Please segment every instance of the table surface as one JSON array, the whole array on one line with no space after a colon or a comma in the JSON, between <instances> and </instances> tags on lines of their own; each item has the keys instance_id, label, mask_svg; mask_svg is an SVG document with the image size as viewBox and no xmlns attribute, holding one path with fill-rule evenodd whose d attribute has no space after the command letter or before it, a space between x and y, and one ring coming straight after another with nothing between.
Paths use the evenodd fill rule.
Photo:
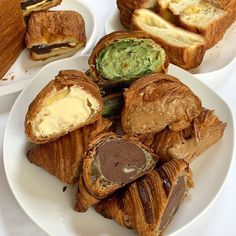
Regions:
<instances>
[{"instance_id":1,"label":"table surface","mask_svg":"<svg viewBox=\"0 0 236 236\"><path fill-rule=\"evenodd\" d=\"M234 157L232 166L223 189L219 196L211 207L198 219L184 230L175 236L190 236L217 236L221 235L234 236L236 235L235 225L236 205L236 162ZM6 123L8 117L8 113L0 113L0 236L10 236L15 235L26 236L30 235L39 236L46 236L46 233L42 231L39 227L32 222L19 206L9 188L6 178L3 165L2 150L3 137ZM203 81L224 98L231 108L231 109L235 118L236 113L236 59L227 69L199 77ZM93 11L97 17L98 29L98 33L97 40L105 34L104 23L115 8L115 0L79 0L87 3L87 4Z\"/></svg>"}]
</instances>

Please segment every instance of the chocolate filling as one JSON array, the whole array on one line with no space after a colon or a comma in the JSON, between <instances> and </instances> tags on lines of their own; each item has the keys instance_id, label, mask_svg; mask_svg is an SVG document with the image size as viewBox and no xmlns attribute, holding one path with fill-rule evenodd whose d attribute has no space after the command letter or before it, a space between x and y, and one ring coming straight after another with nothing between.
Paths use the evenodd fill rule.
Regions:
<instances>
[{"instance_id":1,"label":"chocolate filling","mask_svg":"<svg viewBox=\"0 0 236 236\"><path fill-rule=\"evenodd\" d=\"M159 229L162 230L168 225L177 211L184 197L186 188L185 181L183 176L180 176L176 184L173 188L172 192L170 196L169 201L162 217L161 222Z\"/></svg>"},{"instance_id":2,"label":"chocolate filling","mask_svg":"<svg viewBox=\"0 0 236 236\"><path fill-rule=\"evenodd\" d=\"M149 197L148 190L147 190L145 185L143 181L141 180L142 181L137 181L137 186L139 194L140 200L141 200L144 211L146 222L149 224L153 224L154 222L154 218L152 210L152 209L151 205L150 207L151 201Z\"/></svg>"},{"instance_id":3,"label":"chocolate filling","mask_svg":"<svg viewBox=\"0 0 236 236\"><path fill-rule=\"evenodd\" d=\"M61 44L45 45L40 45L34 46L30 49L34 52L38 54L41 54L50 53L51 50L56 48L65 47L74 47L72 46L68 43L61 43Z\"/></svg>"},{"instance_id":4,"label":"chocolate filling","mask_svg":"<svg viewBox=\"0 0 236 236\"><path fill-rule=\"evenodd\" d=\"M28 6L30 6L34 5L43 1L44 0L27 0L29 1L21 2L21 8L22 10L26 10ZM53 0L48 0L45 2L50 2Z\"/></svg>"},{"instance_id":5,"label":"chocolate filling","mask_svg":"<svg viewBox=\"0 0 236 236\"><path fill-rule=\"evenodd\" d=\"M100 169L102 174L104 178L111 182L120 183L126 184L130 182L138 175L140 170L146 163L146 159L144 151L142 149L132 142L120 139L115 139L107 142L103 144L97 148L97 157L99 161L100 165Z\"/></svg>"},{"instance_id":6,"label":"chocolate filling","mask_svg":"<svg viewBox=\"0 0 236 236\"><path fill-rule=\"evenodd\" d=\"M163 187L167 196L169 196L169 194L171 190L171 186L172 186L170 181L165 171L161 166L158 170L157 168L157 171L163 182Z\"/></svg>"}]
</instances>

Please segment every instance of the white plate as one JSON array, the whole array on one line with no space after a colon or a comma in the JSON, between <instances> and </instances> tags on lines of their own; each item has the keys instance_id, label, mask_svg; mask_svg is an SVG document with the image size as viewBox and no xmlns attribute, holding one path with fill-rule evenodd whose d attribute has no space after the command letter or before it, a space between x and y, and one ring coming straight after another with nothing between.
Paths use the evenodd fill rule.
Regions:
<instances>
[{"instance_id":1,"label":"white plate","mask_svg":"<svg viewBox=\"0 0 236 236\"><path fill-rule=\"evenodd\" d=\"M65 185L42 169L30 163L26 157L28 142L24 134L24 119L28 106L40 90L62 69L76 69L84 71L88 68L87 64L88 56L82 56L80 57L66 59L54 62L44 67L31 81L28 87L24 89L16 101L10 113L6 129L3 146L4 164L6 174L10 187L18 202L31 219L49 234L57 236L63 235L72 236L130 236L136 234L132 231L124 229L112 221L104 218L96 213L91 209L86 213L78 213L73 210L75 194L74 196L74 189L68 186L65 192L61 191ZM215 110L217 115L224 121L227 122L227 127L223 138L216 144L195 161L192 167L195 181L195 188L191 191L190 198L185 200L174 219L169 226L166 232L170 234L181 230L188 225L202 213L213 201L221 190L230 166L232 160L234 140L234 131L231 111L225 102L215 93L203 83L195 78L190 73L170 64L169 73L179 78L191 88L202 100L204 106Z\"/></svg>"},{"instance_id":2,"label":"white plate","mask_svg":"<svg viewBox=\"0 0 236 236\"><path fill-rule=\"evenodd\" d=\"M191 73L196 74L200 74L212 72L220 70L224 68L232 62L236 56L236 49L235 45L236 37L236 21L226 32L222 40L216 45L212 48L208 50L207 51L200 66L195 69L191 70ZM116 11L107 19L105 26L105 29L107 34L111 32L119 30L123 30L127 31L127 29L120 23L119 14L118 10L114 10Z\"/></svg>"},{"instance_id":3,"label":"white plate","mask_svg":"<svg viewBox=\"0 0 236 236\"><path fill-rule=\"evenodd\" d=\"M50 59L43 61L34 61L29 58L29 51L25 48L15 62L8 71L3 78L8 79L5 81L0 80L0 96L5 96L19 91L23 89L29 82L32 77L45 65L51 62L63 58L58 57ZM74 56L83 54L87 53L94 43L96 39L97 28L96 24L96 20L94 15L91 11L86 5L85 3L78 0L63 0L61 5L50 9L53 10L72 10L76 11L80 13L84 19L85 23L85 28L86 32L87 40L86 46L77 52ZM12 75L14 78L14 80L11 80Z\"/></svg>"}]
</instances>

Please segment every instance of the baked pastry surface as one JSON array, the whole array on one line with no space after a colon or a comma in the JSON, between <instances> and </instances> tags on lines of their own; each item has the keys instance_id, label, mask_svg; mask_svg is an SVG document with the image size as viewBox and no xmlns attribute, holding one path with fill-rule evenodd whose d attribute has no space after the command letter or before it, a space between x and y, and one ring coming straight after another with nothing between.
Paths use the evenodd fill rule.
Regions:
<instances>
[{"instance_id":1,"label":"baked pastry surface","mask_svg":"<svg viewBox=\"0 0 236 236\"><path fill-rule=\"evenodd\" d=\"M143 134L159 132L168 126L172 130L178 131L186 128L191 125L192 120L200 114L202 110L201 100L185 85L176 78L167 74L159 73L149 75L145 76L136 81L125 91L124 96L125 104L122 112L121 121L123 129L127 134Z\"/></svg>"},{"instance_id":2,"label":"baked pastry surface","mask_svg":"<svg viewBox=\"0 0 236 236\"><path fill-rule=\"evenodd\" d=\"M65 54L66 56L71 55L78 51L81 48L85 46L86 42L85 25L83 17L77 12L73 11L45 11L40 12L36 12L32 13L29 20L28 27L25 39L27 48L30 49L31 55L32 60L44 60L50 57L59 56L57 55Z\"/></svg>"},{"instance_id":3,"label":"baked pastry surface","mask_svg":"<svg viewBox=\"0 0 236 236\"><path fill-rule=\"evenodd\" d=\"M99 118L102 112L102 98L99 90L95 84L82 72L73 70L67 71L60 71L56 78L50 82L40 92L29 106L25 119L25 132L30 141L36 143L43 143L55 140L67 133L94 122Z\"/></svg>"}]
</instances>

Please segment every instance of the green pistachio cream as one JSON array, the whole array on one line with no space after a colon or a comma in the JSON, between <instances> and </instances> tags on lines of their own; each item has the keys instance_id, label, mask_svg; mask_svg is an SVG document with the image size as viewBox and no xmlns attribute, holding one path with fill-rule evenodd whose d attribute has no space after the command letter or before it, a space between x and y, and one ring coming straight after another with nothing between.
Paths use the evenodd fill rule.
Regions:
<instances>
[{"instance_id":1,"label":"green pistachio cream","mask_svg":"<svg viewBox=\"0 0 236 236\"><path fill-rule=\"evenodd\" d=\"M99 54L96 60L96 68L100 76L101 76L105 79L112 81L120 81L118 80L127 81L131 81L136 78L155 72L160 72L163 65L165 61L165 53L163 49L156 43L150 39L126 38L115 41L108 46L103 49Z\"/></svg>"}]
</instances>

